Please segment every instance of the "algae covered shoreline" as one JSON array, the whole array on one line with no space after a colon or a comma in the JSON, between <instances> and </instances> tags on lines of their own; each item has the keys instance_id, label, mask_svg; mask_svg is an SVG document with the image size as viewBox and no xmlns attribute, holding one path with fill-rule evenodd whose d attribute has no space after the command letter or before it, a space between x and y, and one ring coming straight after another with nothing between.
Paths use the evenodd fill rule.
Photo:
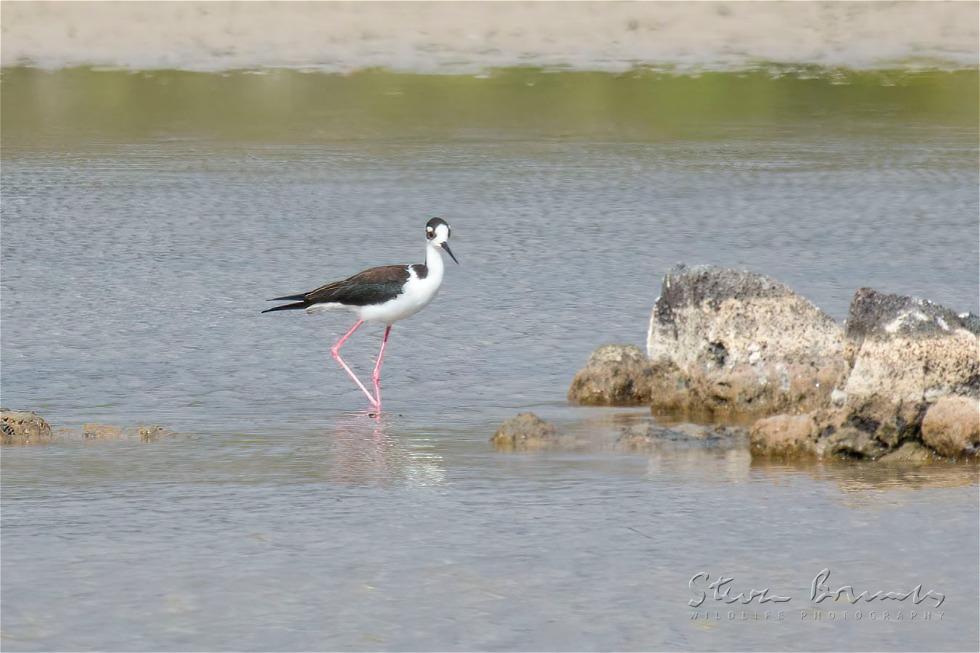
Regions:
<instances>
[{"instance_id":1,"label":"algae covered shoreline","mask_svg":"<svg viewBox=\"0 0 980 653\"><path fill-rule=\"evenodd\" d=\"M738 130L762 128L787 132L812 131L888 136L892 130L903 130L903 139L917 141L916 128L928 132L940 127L963 130L963 147L976 147L979 76L976 70L926 71L828 69L810 66L729 72L676 74L637 69L622 73L572 71L551 72L536 68L505 68L477 75L431 75L371 69L350 74L306 73L293 70L242 71L215 73L163 70L135 72L81 67L51 71L26 67L6 67L1 72L4 150L16 154L32 147L76 147L118 142L200 139L221 141L303 143L450 138L456 140L607 140L633 142L738 138Z\"/></svg>"}]
</instances>

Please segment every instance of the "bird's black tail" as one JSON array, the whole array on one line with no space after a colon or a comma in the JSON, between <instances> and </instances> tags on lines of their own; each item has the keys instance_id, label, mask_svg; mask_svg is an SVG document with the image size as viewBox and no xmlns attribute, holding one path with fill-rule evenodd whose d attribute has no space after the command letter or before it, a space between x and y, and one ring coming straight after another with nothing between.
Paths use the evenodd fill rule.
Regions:
<instances>
[{"instance_id":1,"label":"bird's black tail","mask_svg":"<svg viewBox=\"0 0 980 653\"><path fill-rule=\"evenodd\" d=\"M290 310L303 309L309 306L309 303L303 301L294 303L288 304L278 306L262 311L262 313L274 312L275 311ZM304 297L301 294L299 297L300 298ZM288 299L287 297L282 299Z\"/></svg>"},{"instance_id":2,"label":"bird's black tail","mask_svg":"<svg viewBox=\"0 0 980 653\"><path fill-rule=\"evenodd\" d=\"M306 295L305 293L298 294L278 297L267 300L268 301L301 301L305 299Z\"/></svg>"}]
</instances>

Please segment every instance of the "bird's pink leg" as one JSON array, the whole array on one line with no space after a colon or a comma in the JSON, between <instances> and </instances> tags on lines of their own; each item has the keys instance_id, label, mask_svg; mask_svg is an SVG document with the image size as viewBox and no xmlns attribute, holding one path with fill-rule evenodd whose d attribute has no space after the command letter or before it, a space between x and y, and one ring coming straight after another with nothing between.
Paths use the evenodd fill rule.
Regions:
<instances>
[{"instance_id":1,"label":"bird's pink leg","mask_svg":"<svg viewBox=\"0 0 980 653\"><path fill-rule=\"evenodd\" d=\"M385 330L381 347L372 376L376 400L375 404L378 411L381 409L380 376L385 349L392 326L388 325Z\"/></svg>"},{"instance_id":2,"label":"bird's pink leg","mask_svg":"<svg viewBox=\"0 0 980 653\"><path fill-rule=\"evenodd\" d=\"M331 349L332 356L354 381L373 405L377 407L378 403L356 376L340 356L340 349L347 339L363 324L363 320L358 320L354 325L344 336L339 339Z\"/></svg>"}]
</instances>

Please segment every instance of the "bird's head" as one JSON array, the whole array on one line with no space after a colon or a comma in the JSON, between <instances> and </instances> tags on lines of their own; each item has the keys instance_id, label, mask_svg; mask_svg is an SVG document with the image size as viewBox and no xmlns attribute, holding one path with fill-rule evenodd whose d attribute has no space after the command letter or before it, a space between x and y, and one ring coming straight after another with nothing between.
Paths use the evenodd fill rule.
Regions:
<instances>
[{"instance_id":1,"label":"bird's head","mask_svg":"<svg viewBox=\"0 0 980 653\"><path fill-rule=\"evenodd\" d=\"M448 242L451 232L450 225L441 218L435 217L428 221L426 228L426 236L427 240L430 245L443 248L458 265L458 261L448 246Z\"/></svg>"}]
</instances>

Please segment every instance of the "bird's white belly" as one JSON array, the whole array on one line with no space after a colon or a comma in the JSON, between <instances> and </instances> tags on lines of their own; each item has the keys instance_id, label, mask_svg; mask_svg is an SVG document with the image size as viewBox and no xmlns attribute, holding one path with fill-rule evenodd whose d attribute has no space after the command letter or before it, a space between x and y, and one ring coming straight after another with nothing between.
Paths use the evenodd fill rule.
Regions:
<instances>
[{"instance_id":1,"label":"bird's white belly","mask_svg":"<svg viewBox=\"0 0 980 653\"><path fill-rule=\"evenodd\" d=\"M413 315L430 303L437 293L440 285L436 279L429 277L422 279L417 278L413 272L402 293L395 298L385 303L360 307L358 311L360 319L371 322L379 322L388 324L404 319Z\"/></svg>"}]
</instances>

